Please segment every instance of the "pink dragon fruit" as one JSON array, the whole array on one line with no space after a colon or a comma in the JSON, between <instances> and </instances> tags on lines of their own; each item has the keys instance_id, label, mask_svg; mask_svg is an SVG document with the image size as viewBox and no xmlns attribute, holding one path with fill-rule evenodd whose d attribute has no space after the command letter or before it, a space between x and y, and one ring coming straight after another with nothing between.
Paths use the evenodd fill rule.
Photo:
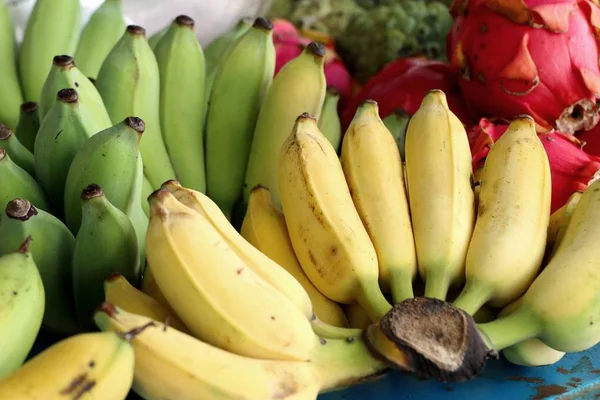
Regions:
<instances>
[{"instance_id":1,"label":"pink dragon fruit","mask_svg":"<svg viewBox=\"0 0 600 400\"><path fill-rule=\"evenodd\" d=\"M555 129L561 132L572 133L593 128L598 122L597 99L600 94L599 42L600 28L600 8L597 0L455 0L451 10L456 21L447 39L448 57L452 65L461 70L460 86L469 110L478 117L492 116L510 119L519 114L529 114L537 121L539 133Z\"/></svg>"}]
</instances>

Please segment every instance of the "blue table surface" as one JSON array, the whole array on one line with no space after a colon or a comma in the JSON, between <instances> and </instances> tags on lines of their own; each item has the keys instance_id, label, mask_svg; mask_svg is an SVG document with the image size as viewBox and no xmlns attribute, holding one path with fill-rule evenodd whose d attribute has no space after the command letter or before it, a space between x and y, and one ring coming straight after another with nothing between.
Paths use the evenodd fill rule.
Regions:
<instances>
[{"instance_id":1,"label":"blue table surface","mask_svg":"<svg viewBox=\"0 0 600 400\"><path fill-rule=\"evenodd\" d=\"M573 400L600 400L600 344L585 352L569 354L552 366L538 367L523 367L515 366L502 359L490 361L481 375L475 379L467 382L455 384L444 384L429 380L419 380L412 376L392 371L377 380L357 385L345 390L323 394L317 400L527 400ZM30 354L30 358L61 338L42 332ZM126 400L138 400L141 398L133 393Z\"/></svg>"}]
</instances>

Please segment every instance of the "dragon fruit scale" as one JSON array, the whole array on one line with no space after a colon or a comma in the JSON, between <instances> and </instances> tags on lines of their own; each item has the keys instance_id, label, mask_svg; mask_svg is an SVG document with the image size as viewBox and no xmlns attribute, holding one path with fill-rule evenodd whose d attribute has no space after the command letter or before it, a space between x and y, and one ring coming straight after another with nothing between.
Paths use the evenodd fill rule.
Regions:
<instances>
[{"instance_id":1,"label":"dragon fruit scale","mask_svg":"<svg viewBox=\"0 0 600 400\"><path fill-rule=\"evenodd\" d=\"M536 120L538 132L545 132L554 129L569 134L593 128L598 122L597 100L600 95L599 41L600 37L600 7L597 0L455 0L451 10L455 20L453 27L447 38L448 58L453 66L461 71L459 82L469 111L478 117L494 116L510 119L520 114L529 114Z\"/></svg>"}]
</instances>

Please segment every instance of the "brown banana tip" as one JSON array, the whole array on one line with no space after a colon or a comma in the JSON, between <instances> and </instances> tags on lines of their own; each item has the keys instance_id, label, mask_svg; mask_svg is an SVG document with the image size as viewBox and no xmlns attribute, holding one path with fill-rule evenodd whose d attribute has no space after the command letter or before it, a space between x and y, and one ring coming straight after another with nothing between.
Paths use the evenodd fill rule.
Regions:
<instances>
[{"instance_id":1,"label":"brown banana tip","mask_svg":"<svg viewBox=\"0 0 600 400\"><path fill-rule=\"evenodd\" d=\"M138 25L128 25L126 29L126 32L133 35L137 35L144 36L146 35L146 29Z\"/></svg>"},{"instance_id":2,"label":"brown banana tip","mask_svg":"<svg viewBox=\"0 0 600 400\"><path fill-rule=\"evenodd\" d=\"M81 193L81 199L84 200L89 200L95 198L100 197L104 195L103 190L100 186L94 183L93 183L84 188Z\"/></svg>"},{"instance_id":3,"label":"brown banana tip","mask_svg":"<svg viewBox=\"0 0 600 400\"><path fill-rule=\"evenodd\" d=\"M32 113L38 110L38 104L35 102L31 101L27 101L27 102L21 104L20 109L23 113Z\"/></svg>"},{"instance_id":4,"label":"brown banana tip","mask_svg":"<svg viewBox=\"0 0 600 400\"><path fill-rule=\"evenodd\" d=\"M33 239L31 235L28 235L24 241L20 245L17 251L22 254L29 252L29 248Z\"/></svg>"},{"instance_id":5,"label":"brown banana tip","mask_svg":"<svg viewBox=\"0 0 600 400\"><path fill-rule=\"evenodd\" d=\"M308 51L312 54L319 57L324 57L326 53L326 51L325 47L322 43L314 41L307 46Z\"/></svg>"},{"instance_id":6,"label":"brown banana tip","mask_svg":"<svg viewBox=\"0 0 600 400\"><path fill-rule=\"evenodd\" d=\"M515 115L514 120L526 119L532 122L534 122L534 118L531 115L527 114L520 114L516 116Z\"/></svg>"},{"instance_id":7,"label":"brown banana tip","mask_svg":"<svg viewBox=\"0 0 600 400\"><path fill-rule=\"evenodd\" d=\"M145 130L145 125L144 121L140 118L138 117L131 116L126 118L125 119L125 124L129 127L133 129L137 132L141 134L143 134Z\"/></svg>"},{"instance_id":8,"label":"brown banana tip","mask_svg":"<svg viewBox=\"0 0 600 400\"><path fill-rule=\"evenodd\" d=\"M378 108L378 102L372 99L367 99L365 100L364 100L359 103L359 107L368 106L377 106Z\"/></svg>"},{"instance_id":9,"label":"brown banana tip","mask_svg":"<svg viewBox=\"0 0 600 400\"><path fill-rule=\"evenodd\" d=\"M13 134L12 130L7 126L1 123L0 124L0 140L5 140L12 136Z\"/></svg>"},{"instance_id":10,"label":"brown banana tip","mask_svg":"<svg viewBox=\"0 0 600 400\"><path fill-rule=\"evenodd\" d=\"M265 30L269 31L273 29L273 25L269 19L263 17L259 17L254 20L253 27L256 28Z\"/></svg>"},{"instance_id":11,"label":"brown banana tip","mask_svg":"<svg viewBox=\"0 0 600 400\"><path fill-rule=\"evenodd\" d=\"M173 179L171 179L166 181L161 185L161 189L163 188L167 188L171 186L182 187L181 183L177 180Z\"/></svg>"},{"instance_id":12,"label":"brown banana tip","mask_svg":"<svg viewBox=\"0 0 600 400\"><path fill-rule=\"evenodd\" d=\"M53 64L59 67L70 67L74 66L74 60L72 56L68 55L56 55L53 59Z\"/></svg>"},{"instance_id":13,"label":"brown banana tip","mask_svg":"<svg viewBox=\"0 0 600 400\"><path fill-rule=\"evenodd\" d=\"M266 186L262 184L258 184L251 189L251 193L257 191L265 190L269 192L270 192L270 189ZM316 319L316 315L313 314L313 315Z\"/></svg>"},{"instance_id":14,"label":"brown banana tip","mask_svg":"<svg viewBox=\"0 0 600 400\"><path fill-rule=\"evenodd\" d=\"M310 113L306 112L305 112L301 114L296 118L296 121L298 121L302 119L309 119L316 122L316 118L311 115Z\"/></svg>"},{"instance_id":15,"label":"brown banana tip","mask_svg":"<svg viewBox=\"0 0 600 400\"><path fill-rule=\"evenodd\" d=\"M57 93L57 100L66 103L76 103L78 100L78 94L76 90L72 88L66 88L59 90Z\"/></svg>"},{"instance_id":16,"label":"brown banana tip","mask_svg":"<svg viewBox=\"0 0 600 400\"><path fill-rule=\"evenodd\" d=\"M170 193L166 188L162 187L156 190L155 190L148 196L147 201L152 204L154 202L167 194L171 194Z\"/></svg>"},{"instance_id":17,"label":"brown banana tip","mask_svg":"<svg viewBox=\"0 0 600 400\"><path fill-rule=\"evenodd\" d=\"M437 93L445 95L445 93L440 89L432 89L428 90L425 94L426 95L430 94Z\"/></svg>"},{"instance_id":18,"label":"brown banana tip","mask_svg":"<svg viewBox=\"0 0 600 400\"><path fill-rule=\"evenodd\" d=\"M119 279L125 275L122 274L117 272L113 272L109 274L105 279L106 282L111 282Z\"/></svg>"},{"instance_id":19,"label":"brown banana tip","mask_svg":"<svg viewBox=\"0 0 600 400\"><path fill-rule=\"evenodd\" d=\"M121 335L125 340L130 341L150 327L157 327L158 325L156 322L152 321L149 322L139 327L132 329L129 331L121 334Z\"/></svg>"},{"instance_id":20,"label":"brown banana tip","mask_svg":"<svg viewBox=\"0 0 600 400\"><path fill-rule=\"evenodd\" d=\"M188 27L193 28L195 24L195 21L190 17L186 15L180 15L175 18L175 23L182 27Z\"/></svg>"},{"instance_id":21,"label":"brown banana tip","mask_svg":"<svg viewBox=\"0 0 600 400\"><path fill-rule=\"evenodd\" d=\"M31 203L31 202L23 198L15 198L7 203L5 210L6 216L9 218L22 221L27 221L32 217L38 214L37 210Z\"/></svg>"},{"instance_id":22,"label":"brown banana tip","mask_svg":"<svg viewBox=\"0 0 600 400\"><path fill-rule=\"evenodd\" d=\"M104 301L106 302L102 302L98 307L97 306L94 313L98 313L99 312L104 313L108 316L112 318L114 318L117 314L118 316L118 311L115 305L109 302Z\"/></svg>"},{"instance_id":23,"label":"brown banana tip","mask_svg":"<svg viewBox=\"0 0 600 400\"><path fill-rule=\"evenodd\" d=\"M7 154L6 150L2 147L0 145L0 160L3 160L7 155Z\"/></svg>"}]
</instances>

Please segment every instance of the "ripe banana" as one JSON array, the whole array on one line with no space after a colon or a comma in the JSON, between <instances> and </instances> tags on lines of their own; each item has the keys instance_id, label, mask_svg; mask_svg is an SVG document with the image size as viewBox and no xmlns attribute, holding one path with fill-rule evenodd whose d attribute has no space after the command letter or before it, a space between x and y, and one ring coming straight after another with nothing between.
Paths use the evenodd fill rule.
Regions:
<instances>
[{"instance_id":1,"label":"ripe banana","mask_svg":"<svg viewBox=\"0 0 600 400\"><path fill-rule=\"evenodd\" d=\"M66 177L72 161L76 153L90 137L96 133L95 126L80 111L77 92L73 89L61 89L57 95L57 101L42 122L34 146L34 158L36 178L49 198L53 212L57 217L62 218Z\"/></svg>"},{"instance_id":2,"label":"ripe banana","mask_svg":"<svg viewBox=\"0 0 600 400\"><path fill-rule=\"evenodd\" d=\"M19 55L19 74L23 90L24 101L40 101L41 92L51 67L53 57L60 54L72 54L75 50L79 36L81 17L81 5L79 0L36 0L26 25Z\"/></svg>"},{"instance_id":3,"label":"ripe banana","mask_svg":"<svg viewBox=\"0 0 600 400\"><path fill-rule=\"evenodd\" d=\"M312 283L303 271L295 254L288 232L284 215L273 203L269 189L265 187L259 186L251 191L247 212L242 224L241 233L244 238L257 249L289 272L303 287L311 300L313 311L317 318L327 324L340 327L348 327L348 322L339 304L324 296Z\"/></svg>"},{"instance_id":4,"label":"ripe banana","mask_svg":"<svg viewBox=\"0 0 600 400\"><path fill-rule=\"evenodd\" d=\"M329 140L336 152L340 151L340 146L342 138L342 131L341 124L338 112L338 106L340 95L333 87L328 87L326 93L320 116L318 120L318 125L319 129L328 140Z\"/></svg>"},{"instance_id":5,"label":"ripe banana","mask_svg":"<svg viewBox=\"0 0 600 400\"><path fill-rule=\"evenodd\" d=\"M2 96L0 96L0 122L6 125L11 129L16 129L19 117L19 107L23 100L17 69L17 58L16 53L17 45L15 39L14 25L12 20L7 2L0 2L0 75L2 78Z\"/></svg>"},{"instance_id":6,"label":"ripe banana","mask_svg":"<svg viewBox=\"0 0 600 400\"><path fill-rule=\"evenodd\" d=\"M366 311L357 303L354 304L344 305L344 310L348 320L351 328L359 329L363 330L367 328L373 321L369 317Z\"/></svg>"},{"instance_id":7,"label":"ripe banana","mask_svg":"<svg viewBox=\"0 0 600 400\"><path fill-rule=\"evenodd\" d=\"M75 300L75 307L80 326L86 329L93 329L94 325L92 318L94 309L104 300L103 279L113 272L121 273L132 282L138 285L140 276L139 269L140 263L137 245L137 237L132 224L128 217L116 207L109 202L100 186L92 184L83 189L81 196L82 219L80 228L76 236L73 254L73 289Z\"/></svg>"},{"instance_id":8,"label":"ripe banana","mask_svg":"<svg viewBox=\"0 0 600 400\"><path fill-rule=\"evenodd\" d=\"M414 297L412 283L417 274L417 261L409 207L406 193L402 163L398 149L391 134L379 117L377 102L367 100L360 105L342 141L341 162L354 204L376 250L379 267L379 283L384 291L391 291L394 302L398 303L408 298Z\"/></svg>"},{"instance_id":9,"label":"ripe banana","mask_svg":"<svg viewBox=\"0 0 600 400\"><path fill-rule=\"evenodd\" d=\"M282 146L292 131L296 118L301 114L307 112L318 120L323 105L326 89L326 81L324 73L324 65L325 47L319 43L311 42L300 55L286 64L276 75L271 86L267 92L259 113L252 144L245 179L243 198L244 204L247 204L250 192L256 185L264 185L270 189L276 206L280 205L280 198L278 181L279 157Z\"/></svg>"},{"instance_id":10,"label":"ripe banana","mask_svg":"<svg viewBox=\"0 0 600 400\"><path fill-rule=\"evenodd\" d=\"M583 194L583 191L577 191L572 193L565 204L550 215L547 234L546 247L547 256L551 257L561 240L565 230L572 215Z\"/></svg>"},{"instance_id":11,"label":"ripe banana","mask_svg":"<svg viewBox=\"0 0 600 400\"><path fill-rule=\"evenodd\" d=\"M426 94L418 110L411 119L407 128L405 143L406 171L412 224L420 276L425 282L425 296L445 300L449 287L460 285L464 280L465 258L475 219L474 195L472 185L472 173L471 154L465 129L460 121L449 109L445 94L439 90L432 90Z\"/></svg>"},{"instance_id":12,"label":"ripe banana","mask_svg":"<svg viewBox=\"0 0 600 400\"><path fill-rule=\"evenodd\" d=\"M33 177L35 177L34 157L32 153L20 143L19 139L14 135L12 130L7 126L1 123L0 124L0 146L4 148L15 163Z\"/></svg>"},{"instance_id":13,"label":"ripe banana","mask_svg":"<svg viewBox=\"0 0 600 400\"><path fill-rule=\"evenodd\" d=\"M33 206L28 200L18 198L9 202L4 213L0 219L0 254L5 254L13 251L31 235L32 241L29 247L43 283L45 295L45 306L43 326L51 331L66 334L76 333L80 330L76 322L73 298L73 291L71 270L73 249L75 244L75 239L66 226L54 216Z\"/></svg>"},{"instance_id":14,"label":"ripe banana","mask_svg":"<svg viewBox=\"0 0 600 400\"><path fill-rule=\"evenodd\" d=\"M165 147L161 131L159 115L160 111L160 79L158 66L154 55L146 40L146 31L141 26L129 25L119 41L110 52L103 63L96 81L96 86L104 101L105 106L114 125L122 121L127 117L134 116L141 118L145 123L146 130L140 144L140 149L144 163L144 173L154 188L158 188L166 180L175 178L175 174Z\"/></svg>"},{"instance_id":15,"label":"ripe banana","mask_svg":"<svg viewBox=\"0 0 600 400\"><path fill-rule=\"evenodd\" d=\"M0 212L3 212L8 202L15 198L25 198L32 202L38 208L48 211L49 207L45 195L43 191L33 177L13 162L4 148L0 146L0 175L2 178L2 183L0 186Z\"/></svg>"},{"instance_id":16,"label":"ripe banana","mask_svg":"<svg viewBox=\"0 0 600 400\"><path fill-rule=\"evenodd\" d=\"M400 152L401 157L404 162L405 159L405 143L407 127L410 120L410 116L404 111L400 109L397 109L383 119L383 122L391 133L395 141Z\"/></svg>"},{"instance_id":17,"label":"ripe banana","mask_svg":"<svg viewBox=\"0 0 600 400\"><path fill-rule=\"evenodd\" d=\"M31 349L38 334L41 325L44 312L44 288L38 271L29 248L32 238L28 237L21 245L10 253L0 256L0 307L0 345L4 349L0 354L0 380L21 366Z\"/></svg>"},{"instance_id":18,"label":"ripe banana","mask_svg":"<svg viewBox=\"0 0 600 400\"><path fill-rule=\"evenodd\" d=\"M257 18L253 26L236 42L224 57L214 80L207 113L206 130L206 152L207 184L208 194L219 206L230 221L234 207L241 197L249 155L257 119L263 99L272 82L275 66L275 52L272 35L272 25L267 19Z\"/></svg>"},{"instance_id":19,"label":"ripe banana","mask_svg":"<svg viewBox=\"0 0 600 400\"><path fill-rule=\"evenodd\" d=\"M20 113L18 123L15 132L15 134L21 143L33 154L35 141L40 125L39 108L37 103L33 102L26 102L20 105Z\"/></svg>"},{"instance_id":20,"label":"ripe banana","mask_svg":"<svg viewBox=\"0 0 600 400\"><path fill-rule=\"evenodd\" d=\"M105 0L92 14L82 31L74 57L81 72L86 76L95 79L105 58L121 37L126 28L126 24L122 14L121 0Z\"/></svg>"},{"instance_id":21,"label":"ripe banana","mask_svg":"<svg viewBox=\"0 0 600 400\"><path fill-rule=\"evenodd\" d=\"M537 137L534 120L528 116L520 116L513 120L504 134L495 142L486 159L482 174L477 219L466 257L466 284L458 298L452 304L463 309L472 315L486 302L495 307L502 307L521 296L537 276L545 250L550 211L551 187L550 168L547 156L542 144Z\"/></svg>"},{"instance_id":22,"label":"ripe banana","mask_svg":"<svg viewBox=\"0 0 600 400\"><path fill-rule=\"evenodd\" d=\"M0 398L15 400L32 400L36 399L53 400L96 398L104 400L122 400L126 398L132 384L134 372L134 355L132 346L128 341L133 334L128 334L109 332L96 332L72 336L53 345L34 357L20 368L4 379L0 381Z\"/></svg>"},{"instance_id":23,"label":"ripe banana","mask_svg":"<svg viewBox=\"0 0 600 400\"><path fill-rule=\"evenodd\" d=\"M154 49L160 75L160 123L165 146L177 178L184 186L206 193L206 179L204 153L204 97L205 71L204 56L194 29L194 19L181 14L174 21Z\"/></svg>"},{"instance_id":24,"label":"ripe banana","mask_svg":"<svg viewBox=\"0 0 600 400\"><path fill-rule=\"evenodd\" d=\"M298 117L292 132L282 147L279 162L279 186L285 219L295 252L305 273L321 293L335 301L348 304L359 302L374 321L382 317L391 307L381 292L378 282L379 273L375 249L353 203L338 156L330 143L319 131L315 119L305 113Z\"/></svg>"}]
</instances>

